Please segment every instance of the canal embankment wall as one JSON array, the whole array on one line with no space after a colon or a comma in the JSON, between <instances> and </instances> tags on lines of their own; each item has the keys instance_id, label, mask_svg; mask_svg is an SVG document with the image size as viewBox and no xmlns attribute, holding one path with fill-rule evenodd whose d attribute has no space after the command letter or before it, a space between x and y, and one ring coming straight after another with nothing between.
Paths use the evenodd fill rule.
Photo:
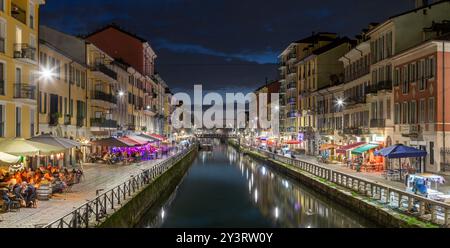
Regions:
<instances>
[{"instance_id":1,"label":"canal embankment wall","mask_svg":"<svg viewBox=\"0 0 450 248\"><path fill-rule=\"evenodd\" d=\"M158 176L154 181L138 192L126 202L117 210L109 216L101 223L97 226L103 228L127 228L136 226L141 220L149 208L168 198L175 189L191 165L197 154L198 149L193 149L191 152L165 172Z\"/></svg>"},{"instance_id":2,"label":"canal embankment wall","mask_svg":"<svg viewBox=\"0 0 450 248\"><path fill-rule=\"evenodd\" d=\"M228 143L245 154L257 160L264 162L269 166L277 171L294 179L300 183L310 188L336 202L383 227L394 228L411 228L438 227L432 224L395 211L382 205L371 199L360 194L315 176L296 167L267 157L255 152L246 150L246 149L233 142Z\"/></svg>"}]
</instances>

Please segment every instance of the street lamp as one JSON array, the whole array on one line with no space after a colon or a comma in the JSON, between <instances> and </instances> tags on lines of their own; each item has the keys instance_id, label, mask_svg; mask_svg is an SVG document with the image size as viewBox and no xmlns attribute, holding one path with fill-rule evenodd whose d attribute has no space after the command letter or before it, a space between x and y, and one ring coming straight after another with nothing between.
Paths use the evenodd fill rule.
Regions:
<instances>
[{"instance_id":1,"label":"street lamp","mask_svg":"<svg viewBox=\"0 0 450 248\"><path fill-rule=\"evenodd\" d=\"M37 74L39 75L39 78L37 82L37 93L38 95L40 91L40 82L41 80L48 81L53 81L54 77L55 77L55 73L53 73L53 69L50 69L46 67L41 67ZM39 128L39 122L40 106L41 104L39 94L37 97L37 99L38 113L36 119L37 117L37 124L36 129L38 135L40 131Z\"/></svg>"}]
</instances>

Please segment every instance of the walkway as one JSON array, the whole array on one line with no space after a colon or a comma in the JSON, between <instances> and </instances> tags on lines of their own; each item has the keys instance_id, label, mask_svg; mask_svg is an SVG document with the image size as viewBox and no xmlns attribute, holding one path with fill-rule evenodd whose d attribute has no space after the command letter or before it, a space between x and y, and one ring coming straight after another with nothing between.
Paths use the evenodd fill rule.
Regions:
<instances>
[{"instance_id":1,"label":"walkway","mask_svg":"<svg viewBox=\"0 0 450 248\"><path fill-rule=\"evenodd\" d=\"M380 172L357 172L349 168L344 165L338 164L334 164L322 163L317 161L316 157L312 156L308 156L304 155L297 158L300 160L314 164L316 164L333 169L333 170L356 176L367 179L372 181L377 182L393 187L403 190L405 190L405 184L402 182L388 180L383 177ZM446 183L438 186L438 190L446 194L450 194L450 176L444 176Z\"/></svg>"},{"instance_id":2,"label":"walkway","mask_svg":"<svg viewBox=\"0 0 450 248\"><path fill-rule=\"evenodd\" d=\"M102 189L105 191L122 183L132 176L142 172L142 170L150 168L158 162L163 160L159 159L141 163L137 165L136 164L128 165L112 165L98 164L84 165L85 179L79 184L74 185L70 193L64 194L56 194L50 201L38 201L38 208L22 208L17 212L0 213L0 228L31 228L43 226L70 212L70 211L96 196L96 191Z\"/></svg>"}]
</instances>

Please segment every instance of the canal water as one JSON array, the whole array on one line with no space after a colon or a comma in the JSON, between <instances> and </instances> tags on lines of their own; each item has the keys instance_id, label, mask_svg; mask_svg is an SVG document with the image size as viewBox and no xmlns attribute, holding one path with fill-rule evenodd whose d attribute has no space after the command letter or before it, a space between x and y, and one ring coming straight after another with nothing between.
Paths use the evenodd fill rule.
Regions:
<instances>
[{"instance_id":1,"label":"canal water","mask_svg":"<svg viewBox=\"0 0 450 248\"><path fill-rule=\"evenodd\" d=\"M374 224L349 210L314 192L290 178L270 169L266 164L239 153L233 148L221 143L217 140L214 144L213 151L200 151L197 157L179 185L169 198L163 203L150 209L141 221L140 227L187 228L208 227L276 227L299 228L348 228L375 227Z\"/></svg>"}]
</instances>

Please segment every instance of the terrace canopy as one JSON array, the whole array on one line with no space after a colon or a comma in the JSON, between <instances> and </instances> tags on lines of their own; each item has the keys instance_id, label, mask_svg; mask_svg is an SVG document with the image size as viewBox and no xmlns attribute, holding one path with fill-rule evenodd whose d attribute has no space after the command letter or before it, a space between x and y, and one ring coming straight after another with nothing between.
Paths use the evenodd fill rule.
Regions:
<instances>
[{"instance_id":1,"label":"terrace canopy","mask_svg":"<svg viewBox=\"0 0 450 248\"><path fill-rule=\"evenodd\" d=\"M20 157L19 156L15 156L7 153L1 152L0 153L0 163L7 164L15 164L19 162L20 161Z\"/></svg>"},{"instance_id":2,"label":"terrace canopy","mask_svg":"<svg viewBox=\"0 0 450 248\"><path fill-rule=\"evenodd\" d=\"M21 138L10 139L4 140L0 142L0 152L8 153L8 154L20 156L49 155L55 153L61 152L65 150L65 148L32 141Z\"/></svg>"},{"instance_id":3,"label":"terrace canopy","mask_svg":"<svg viewBox=\"0 0 450 248\"><path fill-rule=\"evenodd\" d=\"M337 148L336 153L341 154L346 154L347 151L353 149L354 149L367 143L363 142L357 142L352 144L351 144L343 146L341 146L338 150Z\"/></svg>"},{"instance_id":4,"label":"terrace canopy","mask_svg":"<svg viewBox=\"0 0 450 248\"><path fill-rule=\"evenodd\" d=\"M92 144L97 146L114 147L132 147L136 145L135 143L128 143L127 141L118 139L119 138L112 137L107 138L98 140L92 141Z\"/></svg>"},{"instance_id":5,"label":"terrace canopy","mask_svg":"<svg viewBox=\"0 0 450 248\"><path fill-rule=\"evenodd\" d=\"M355 154L362 154L368 151L379 147L381 145L377 144L368 144L357 148L351 151L353 152L350 153Z\"/></svg>"},{"instance_id":6,"label":"terrace canopy","mask_svg":"<svg viewBox=\"0 0 450 248\"><path fill-rule=\"evenodd\" d=\"M81 146L81 143L69 139L58 137L56 137L49 134L43 134L45 135L36 136L29 139L30 141L42 143L58 147L64 147L62 148L68 149Z\"/></svg>"}]
</instances>

